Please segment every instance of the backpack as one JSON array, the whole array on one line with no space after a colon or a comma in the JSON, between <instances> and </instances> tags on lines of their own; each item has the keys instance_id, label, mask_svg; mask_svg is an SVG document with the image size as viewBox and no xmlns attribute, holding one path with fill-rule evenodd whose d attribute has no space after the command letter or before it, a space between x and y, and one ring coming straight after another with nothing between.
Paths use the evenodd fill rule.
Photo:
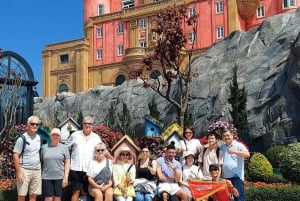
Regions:
<instances>
[{"instance_id":1,"label":"backpack","mask_svg":"<svg viewBox=\"0 0 300 201\"><path fill-rule=\"evenodd\" d=\"M216 153L217 158L219 161L220 150L219 146L218 148L217 146ZM204 160L204 155L208 147L204 147L202 155L202 164Z\"/></svg>"},{"instance_id":2,"label":"backpack","mask_svg":"<svg viewBox=\"0 0 300 201\"><path fill-rule=\"evenodd\" d=\"M21 135L20 136L21 140L22 138L23 143L21 152L19 156L19 158L22 157L22 162L23 160L23 156L26 145L26 144L29 145L30 143L26 141L26 138L24 134L23 134ZM40 138L40 149L39 153L40 151L40 157L41 155L41 150L43 142L42 138L39 136Z\"/></svg>"}]
</instances>

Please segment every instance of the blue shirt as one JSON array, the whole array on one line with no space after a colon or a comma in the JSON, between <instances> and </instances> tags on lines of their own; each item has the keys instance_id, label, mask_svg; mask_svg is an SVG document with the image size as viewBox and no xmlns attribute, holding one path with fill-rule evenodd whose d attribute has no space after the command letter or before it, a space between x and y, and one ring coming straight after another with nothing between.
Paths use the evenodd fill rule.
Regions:
<instances>
[{"instance_id":1,"label":"blue shirt","mask_svg":"<svg viewBox=\"0 0 300 201\"><path fill-rule=\"evenodd\" d=\"M229 154L228 151L229 146L225 144L224 144L219 148L222 150L223 154L222 176L223 178L227 178L238 177L242 180L244 180L244 158L235 154ZM235 150L240 151L247 151L247 148L241 143L234 140L230 146L232 148Z\"/></svg>"},{"instance_id":2,"label":"blue shirt","mask_svg":"<svg viewBox=\"0 0 300 201\"><path fill-rule=\"evenodd\" d=\"M168 178L174 178L174 171L170 168L166 162L166 158L165 157L161 157L157 159L157 168L161 168L161 170L164 176L166 176ZM179 170L177 169L181 170L181 165L177 160L173 159L172 161L173 165L174 163L175 169Z\"/></svg>"}]
</instances>

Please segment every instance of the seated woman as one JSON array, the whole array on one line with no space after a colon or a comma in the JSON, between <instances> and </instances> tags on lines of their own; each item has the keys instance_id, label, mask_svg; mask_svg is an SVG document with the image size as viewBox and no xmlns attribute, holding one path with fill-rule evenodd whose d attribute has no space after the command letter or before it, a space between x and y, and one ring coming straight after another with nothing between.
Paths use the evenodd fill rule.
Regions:
<instances>
[{"instance_id":1,"label":"seated woman","mask_svg":"<svg viewBox=\"0 0 300 201\"><path fill-rule=\"evenodd\" d=\"M136 167L137 171L137 175L135 181L134 180L134 185L136 193L135 201L152 201L156 193L156 171L157 165L156 160L154 160L150 159L150 152L148 148L149 147L142 147L141 150L141 158L137 163Z\"/></svg>"},{"instance_id":2,"label":"seated woman","mask_svg":"<svg viewBox=\"0 0 300 201\"><path fill-rule=\"evenodd\" d=\"M99 143L99 144L95 146L95 160L92 161L89 166L88 169L87 173L89 185L89 194L93 197L95 201L111 201L113 200L112 179L112 162L111 160L106 158L105 156L105 152L107 152L105 143Z\"/></svg>"},{"instance_id":3,"label":"seated woman","mask_svg":"<svg viewBox=\"0 0 300 201\"><path fill-rule=\"evenodd\" d=\"M212 195L208 200L211 201L230 201L235 199L230 196L238 197L239 196L239 192L238 191L232 184L230 180L228 180L224 179L220 180L221 169L219 165L217 164L212 164L209 166L209 170L212 178L212 181L219 181L226 182L226 189L221 190Z\"/></svg>"},{"instance_id":4,"label":"seated woman","mask_svg":"<svg viewBox=\"0 0 300 201\"><path fill-rule=\"evenodd\" d=\"M113 192L115 200L118 201L132 201L135 196L135 193L133 185L136 175L136 169L134 165L133 165L131 161L132 157L131 154L131 150L127 147L121 147L120 150L118 161L117 163L113 165L113 180L114 188Z\"/></svg>"},{"instance_id":5,"label":"seated woman","mask_svg":"<svg viewBox=\"0 0 300 201\"><path fill-rule=\"evenodd\" d=\"M193 152L189 151L185 151L184 153L185 165L182 166L182 177L179 183L182 188L188 195L188 199L191 200L192 200L192 195L190 190L189 185L187 181L189 179L194 179L192 180L198 179L196 180L201 180L203 179L203 175L201 170L199 166L193 165L194 163L194 158L195 156Z\"/></svg>"}]
</instances>

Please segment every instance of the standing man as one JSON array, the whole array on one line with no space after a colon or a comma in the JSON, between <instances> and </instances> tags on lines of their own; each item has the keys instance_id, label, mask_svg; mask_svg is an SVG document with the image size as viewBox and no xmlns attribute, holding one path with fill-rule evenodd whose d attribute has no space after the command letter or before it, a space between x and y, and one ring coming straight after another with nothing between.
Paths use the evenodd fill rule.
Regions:
<instances>
[{"instance_id":1,"label":"standing man","mask_svg":"<svg viewBox=\"0 0 300 201\"><path fill-rule=\"evenodd\" d=\"M39 153L41 146L41 140L40 136L36 133L38 129L40 123L40 119L36 116L30 116L27 121L26 132L21 135L17 140L13 152L13 160L16 172L16 176L18 197L18 201L25 201L26 196L29 191L29 201L36 201L36 197L41 194L41 172L40 153Z\"/></svg>"},{"instance_id":2,"label":"standing man","mask_svg":"<svg viewBox=\"0 0 300 201\"><path fill-rule=\"evenodd\" d=\"M86 172L87 172L87 167L94 157L94 152L96 144L102 143L101 139L96 133L92 132L93 124L93 117L87 116L83 118L82 128L84 129L75 132L70 136L69 145L71 152L71 165L69 179L71 183L72 194L71 201L78 201L80 194L85 195L88 193L88 180ZM105 156L112 157L107 151Z\"/></svg>"},{"instance_id":3,"label":"standing man","mask_svg":"<svg viewBox=\"0 0 300 201\"><path fill-rule=\"evenodd\" d=\"M157 159L157 166L158 188L158 192L162 198L162 201L166 201L173 200L172 198L175 194L182 201L186 201L188 200L188 196L186 192L182 189L179 187L178 183L180 182L182 173L181 170L181 165L179 161L175 160L176 151L174 143L170 142L172 143L167 146L166 153L166 155ZM173 196L170 199L169 196Z\"/></svg>"},{"instance_id":4,"label":"standing man","mask_svg":"<svg viewBox=\"0 0 300 201\"><path fill-rule=\"evenodd\" d=\"M244 191L244 182L243 184L244 176L244 158L249 158L250 154L247 148L241 143L234 140L234 136L231 130L227 128L224 128L222 132L222 140L226 143L222 145L221 148L223 155L222 178L230 180L233 185L239 192L239 196L234 199L237 201L243 201L245 200Z\"/></svg>"}]
</instances>

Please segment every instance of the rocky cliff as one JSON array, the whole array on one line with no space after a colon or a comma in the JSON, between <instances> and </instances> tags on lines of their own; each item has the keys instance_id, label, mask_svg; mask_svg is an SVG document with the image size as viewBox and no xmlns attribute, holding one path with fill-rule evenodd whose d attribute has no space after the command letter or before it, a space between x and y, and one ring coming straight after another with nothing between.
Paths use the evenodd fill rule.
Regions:
<instances>
[{"instance_id":1,"label":"rocky cliff","mask_svg":"<svg viewBox=\"0 0 300 201\"><path fill-rule=\"evenodd\" d=\"M230 94L229 85L231 81L232 71L235 64L238 68L238 82L241 87L245 86L248 93L248 99L247 108L251 142L250 146L253 151L259 151L264 150L273 144L282 144L299 140L300 134L300 86L300 8L294 13L284 14L271 17L265 21L258 27L246 32L237 31L232 33L225 39L213 45L204 53L194 56L192 64L193 71L197 72L198 76L193 79L191 97L189 103L190 112L194 120L194 126L201 136L210 124L218 120L230 120L230 106L227 100ZM105 124L105 116L112 101L120 111L123 102L126 103L131 113L133 131L136 135L143 133L144 115L149 113L148 103L154 95L159 105L159 110L163 112L160 119L166 126L176 121L176 113L171 105L149 89L143 89L141 81L132 80L117 87L107 87L101 86L79 94L63 93L51 98L36 98L34 113L46 121L52 123L56 112L60 120L70 117L76 119L80 110L83 115L93 115L97 124Z\"/></svg>"}]
</instances>

